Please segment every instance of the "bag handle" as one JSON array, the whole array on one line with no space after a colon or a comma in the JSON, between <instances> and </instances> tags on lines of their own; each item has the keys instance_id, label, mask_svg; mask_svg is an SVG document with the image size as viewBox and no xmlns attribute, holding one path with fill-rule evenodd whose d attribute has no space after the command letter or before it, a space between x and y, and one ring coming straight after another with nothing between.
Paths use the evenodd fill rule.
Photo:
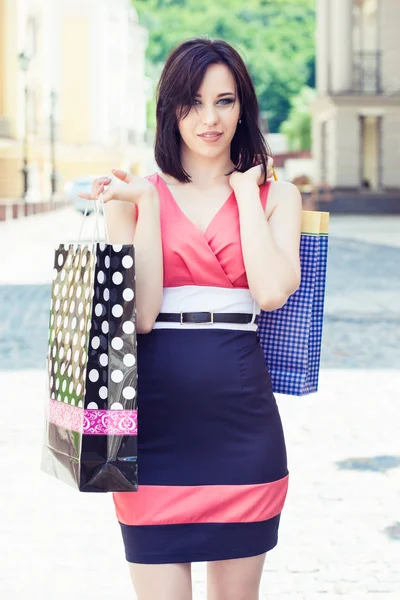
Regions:
<instances>
[{"instance_id":1,"label":"bag handle","mask_svg":"<svg viewBox=\"0 0 400 600\"><path fill-rule=\"evenodd\" d=\"M103 193L101 193L97 202L95 199L95 223L91 245L93 246L95 242L95 237L97 232L97 243L100 243L99 222L100 210L100 206L102 206L103 210L105 241L109 245L109 235L106 216L104 209L104 197ZM78 246L81 242L81 238L84 224L87 215L90 200L88 199L80 230L78 235L77 244Z\"/></svg>"}]
</instances>

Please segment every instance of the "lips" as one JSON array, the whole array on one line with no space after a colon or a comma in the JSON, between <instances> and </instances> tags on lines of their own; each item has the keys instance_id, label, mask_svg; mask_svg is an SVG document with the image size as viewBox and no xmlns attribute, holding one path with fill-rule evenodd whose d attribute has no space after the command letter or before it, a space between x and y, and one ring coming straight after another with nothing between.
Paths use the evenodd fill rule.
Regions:
<instances>
[{"instance_id":1,"label":"lips","mask_svg":"<svg viewBox=\"0 0 400 600\"><path fill-rule=\"evenodd\" d=\"M218 142L221 138L222 137L222 133L216 132L211 133L210 131L210 133L200 134L199 136L202 141L206 143L210 144Z\"/></svg>"},{"instance_id":2,"label":"lips","mask_svg":"<svg viewBox=\"0 0 400 600\"><path fill-rule=\"evenodd\" d=\"M223 134L220 132L214 131L210 131L212 132L206 132L202 134L199 134L200 137L207 138L217 137Z\"/></svg>"}]
</instances>

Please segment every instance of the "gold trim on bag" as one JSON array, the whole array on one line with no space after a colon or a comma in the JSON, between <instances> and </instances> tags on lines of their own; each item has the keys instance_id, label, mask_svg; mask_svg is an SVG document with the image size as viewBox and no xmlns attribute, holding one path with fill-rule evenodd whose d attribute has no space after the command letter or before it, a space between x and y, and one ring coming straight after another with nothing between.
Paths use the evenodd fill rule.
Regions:
<instances>
[{"instance_id":1,"label":"gold trim on bag","mask_svg":"<svg viewBox=\"0 0 400 600\"><path fill-rule=\"evenodd\" d=\"M329 218L330 214L329 212L313 211L302 210L302 216L301 233L311 235L327 235L329 230Z\"/></svg>"}]
</instances>

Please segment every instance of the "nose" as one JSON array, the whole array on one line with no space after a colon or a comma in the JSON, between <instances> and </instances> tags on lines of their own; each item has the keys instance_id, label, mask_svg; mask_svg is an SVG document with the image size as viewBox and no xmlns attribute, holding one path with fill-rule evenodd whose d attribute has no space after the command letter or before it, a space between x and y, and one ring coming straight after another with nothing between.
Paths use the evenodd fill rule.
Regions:
<instances>
[{"instance_id":1,"label":"nose","mask_svg":"<svg viewBox=\"0 0 400 600\"><path fill-rule=\"evenodd\" d=\"M210 106L210 107L205 109L204 114L204 124L208 127L210 127L214 125L218 122L218 114L216 109L214 106Z\"/></svg>"}]
</instances>

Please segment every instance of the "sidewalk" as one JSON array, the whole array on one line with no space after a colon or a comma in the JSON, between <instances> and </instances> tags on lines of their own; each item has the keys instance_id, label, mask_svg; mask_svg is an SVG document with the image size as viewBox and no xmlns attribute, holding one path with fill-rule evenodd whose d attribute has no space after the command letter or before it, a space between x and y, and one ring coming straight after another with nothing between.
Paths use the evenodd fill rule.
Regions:
<instances>
[{"instance_id":1,"label":"sidewalk","mask_svg":"<svg viewBox=\"0 0 400 600\"><path fill-rule=\"evenodd\" d=\"M58 210L0 223L0 284L50 284L52 275L54 252L55 248L61 243L72 243L76 241L83 221L83 216L71 207L63 207ZM82 236L82 240L92 240L95 222L94 214L85 218ZM103 228L102 217L100 217L101 235L103 234ZM29 249L29 268L27 258L27 249Z\"/></svg>"},{"instance_id":2,"label":"sidewalk","mask_svg":"<svg viewBox=\"0 0 400 600\"><path fill-rule=\"evenodd\" d=\"M353 215L330 215L330 233L331 237L346 239L350 239L399 248L400 246L400 215L375 216Z\"/></svg>"},{"instance_id":3,"label":"sidewalk","mask_svg":"<svg viewBox=\"0 0 400 600\"><path fill-rule=\"evenodd\" d=\"M289 493L282 518L279 544L267 557L263 577L261 598L267 600L338 600L344 596L352 600L398 600L400 593L399 546L400 542L399 479L400 456L398 438L400 372L370 371L326 370L321 373L320 393L300 399L277 395L287 441L290 475ZM0 593L2 600L23 600L37 598L43 600L85 600L94 597L98 600L133 597L111 495L80 493L40 472L39 467L43 417L44 372L1 373L4 430L1 439L0 469L5 492L0 497L0 508L3 518L0 527ZM205 564L193 565L195 600L205 600Z\"/></svg>"},{"instance_id":4,"label":"sidewalk","mask_svg":"<svg viewBox=\"0 0 400 600\"><path fill-rule=\"evenodd\" d=\"M400 439L400 361L395 362L399 347L399 244L400 220L396 217L355 217L334 215L331 219L330 274L326 309L328 317L324 330L324 367L321 371L319 393L301 398L276 395L286 436L290 474L289 492L281 523L279 544L266 559L260 598L264 600L394 600L400 599ZM75 240L83 218L69 207L56 211L0 224L0 391L2 404L0 470L4 493L0 495L0 600L71 600L134 598L123 550L123 545L110 494L82 494L39 471L44 416L45 368L27 369L29 353L38 353L37 339L45 342L48 317L48 291L52 273L53 249L62 240ZM205 600L205 564L193 564L194 600ZM91 240L95 218L87 217L82 238ZM44 362L45 345L38 358L37 364Z\"/></svg>"}]
</instances>

